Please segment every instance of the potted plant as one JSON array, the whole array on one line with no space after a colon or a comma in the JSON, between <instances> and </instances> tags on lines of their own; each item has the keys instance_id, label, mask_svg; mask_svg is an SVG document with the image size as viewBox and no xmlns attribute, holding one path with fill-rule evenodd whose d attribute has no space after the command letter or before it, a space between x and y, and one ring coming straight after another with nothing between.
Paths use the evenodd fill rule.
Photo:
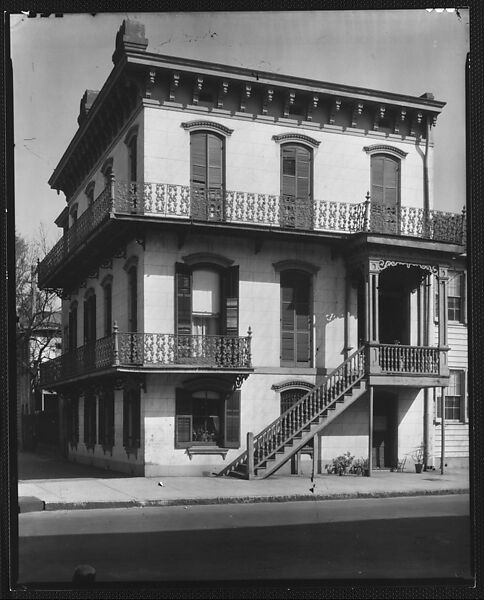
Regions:
<instances>
[{"instance_id":1,"label":"potted plant","mask_svg":"<svg viewBox=\"0 0 484 600\"><path fill-rule=\"evenodd\" d=\"M416 473L421 473L423 468L424 448L423 444L422 443L415 451L412 456L415 462L415 467Z\"/></svg>"}]
</instances>

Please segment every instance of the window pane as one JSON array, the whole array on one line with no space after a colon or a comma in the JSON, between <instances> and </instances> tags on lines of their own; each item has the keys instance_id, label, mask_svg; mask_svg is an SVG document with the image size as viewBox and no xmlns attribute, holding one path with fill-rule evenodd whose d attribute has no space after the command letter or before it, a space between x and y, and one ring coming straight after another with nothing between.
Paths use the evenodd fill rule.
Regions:
<instances>
[{"instance_id":1,"label":"window pane","mask_svg":"<svg viewBox=\"0 0 484 600\"><path fill-rule=\"evenodd\" d=\"M206 270L198 269L193 272L193 309L193 313L220 314L220 298L221 294L220 285L220 278L219 273L211 270Z\"/></svg>"}]
</instances>

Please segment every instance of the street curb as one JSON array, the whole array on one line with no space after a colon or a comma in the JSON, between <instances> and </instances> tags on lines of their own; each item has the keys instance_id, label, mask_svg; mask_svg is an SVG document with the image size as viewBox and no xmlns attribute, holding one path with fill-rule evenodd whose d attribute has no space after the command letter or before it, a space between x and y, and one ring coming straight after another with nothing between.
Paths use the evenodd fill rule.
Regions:
<instances>
[{"instance_id":1,"label":"street curb","mask_svg":"<svg viewBox=\"0 0 484 600\"><path fill-rule=\"evenodd\" d=\"M218 505L229 504L272 503L303 501L314 501L377 498L408 497L435 495L445 495L468 494L469 488L458 488L454 489L432 490L413 490L394 492L368 492L321 494L302 494L270 496L243 496L204 498L186 498L146 500L114 501L62 502L44 502L44 511L104 509L115 508L136 508L182 506Z\"/></svg>"}]
</instances>

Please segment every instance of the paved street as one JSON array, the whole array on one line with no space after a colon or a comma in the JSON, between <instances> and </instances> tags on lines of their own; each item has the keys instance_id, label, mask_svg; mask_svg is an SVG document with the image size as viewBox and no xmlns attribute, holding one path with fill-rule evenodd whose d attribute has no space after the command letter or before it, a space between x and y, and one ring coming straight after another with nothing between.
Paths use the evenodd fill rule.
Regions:
<instances>
[{"instance_id":1,"label":"paved street","mask_svg":"<svg viewBox=\"0 0 484 600\"><path fill-rule=\"evenodd\" d=\"M424 496L412 498L390 498L234 505L63 511L30 513L19 516L20 550L20 582L68 582L77 564L88 563L96 568L98 581L162 581L296 579L332 579L469 577L470 535L468 495L452 496Z\"/></svg>"}]
</instances>

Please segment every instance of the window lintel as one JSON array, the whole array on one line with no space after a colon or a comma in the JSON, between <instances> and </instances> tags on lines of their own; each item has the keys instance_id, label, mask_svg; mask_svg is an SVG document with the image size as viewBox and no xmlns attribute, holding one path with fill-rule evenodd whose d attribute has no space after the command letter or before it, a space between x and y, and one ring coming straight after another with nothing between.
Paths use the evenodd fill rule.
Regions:
<instances>
[{"instance_id":1,"label":"window lintel","mask_svg":"<svg viewBox=\"0 0 484 600\"><path fill-rule=\"evenodd\" d=\"M283 392L290 389L300 388L306 389L308 392L315 388L315 385L309 382L300 380L288 380L278 384L273 384L271 387L274 391L279 392Z\"/></svg>"},{"instance_id":2,"label":"window lintel","mask_svg":"<svg viewBox=\"0 0 484 600\"><path fill-rule=\"evenodd\" d=\"M364 146L363 149L368 155L381 154L387 154L399 158L405 158L408 153L394 146L387 145L381 144L376 144L369 146Z\"/></svg>"},{"instance_id":3,"label":"window lintel","mask_svg":"<svg viewBox=\"0 0 484 600\"><path fill-rule=\"evenodd\" d=\"M297 133L285 133L283 134L272 135L272 138L275 142L280 143L289 143L291 142L296 143L300 143L309 146L313 148L317 148L321 142L309 136Z\"/></svg>"},{"instance_id":4,"label":"window lintel","mask_svg":"<svg viewBox=\"0 0 484 600\"><path fill-rule=\"evenodd\" d=\"M195 253L182 257L183 262L192 267L196 266L200 266L209 265L216 266L222 268L227 268L233 265L234 261L223 256L219 254L207 252L198 252L200 253Z\"/></svg>"},{"instance_id":5,"label":"window lintel","mask_svg":"<svg viewBox=\"0 0 484 600\"><path fill-rule=\"evenodd\" d=\"M190 379L182 383L183 389L190 392L203 391L208 391L208 390L222 394L229 394L232 390L232 379L230 378L202 376Z\"/></svg>"},{"instance_id":6,"label":"window lintel","mask_svg":"<svg viewBox=\"0 0 484 600\"><path fill-rule=\"evenodd\" d=\"M128 259L126 261L124 265L123 264L123 269L127 272L129 272L133 267L137 267L139 259L138 256L133 255Z\"/></svg>"},{"instance_id":7,"label":"window lintel","mask_svg":"<svg viewBox=\"0 0 484 600\"><path fill-rule=\"evenodd\" d=\"M234 130L216 122L200 120L195 120L193 121L181 123L181 127L188 131L195 131L202 130L214 131L225 136L230 136Z\"/></svg>"},{"instance_id":8,"label":"window lintel","mask_svg":"<svg viewBox=\"0 0 484 600\"><path fill-rule=\"evenodd\" d=\"M107 274L103 279L101 283L101 287L105 287L109 285L112 285L113 277L113 275L111 274Z\"/></svg>"},{"instance_id":9,"label":"window lintel","mask_svg":"<svg viewBox=\"0 0 484 600\"><path fill-rule=\"evenodd\" d=\"M139 125L135 123L128 131L124 139L124 144L128 145L132 140L132 139L138 135L139 129Z\"/></svg>"},{"instance_id":10,"label":"window lintel","mask_svg":"<svg viewBox=\"0 0 484 600\"><path fill-rule=\"evenodd\" d=\"M304 271L313 275L317 273L320 269L320 267L309 262L300 260L292 259L288 259L279 261L273 264L274 269L279 272L290 270L295 270Z\"/></svg>"}]
</instances>

